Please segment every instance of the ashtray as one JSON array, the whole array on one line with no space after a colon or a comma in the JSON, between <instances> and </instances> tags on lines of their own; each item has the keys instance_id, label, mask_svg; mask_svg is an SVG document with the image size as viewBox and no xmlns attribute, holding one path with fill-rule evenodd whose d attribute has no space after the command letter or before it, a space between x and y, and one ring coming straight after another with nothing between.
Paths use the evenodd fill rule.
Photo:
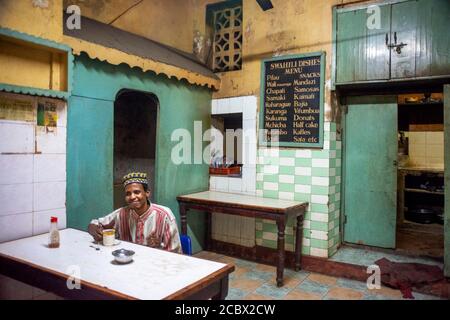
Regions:
<instances>
[{"instance_id":1,"label":"ashtray","mask_svg":"<svg viewBox=\"0 0 450 320\"><path fill-rule=\"evenodd\" d=\"M123 249L119 249L112 252L113 257L114 255L115 262L122 264L125 264L131 262L135 253L134 251L125 249L121 248Z\"/></svg>"}]
</instances>

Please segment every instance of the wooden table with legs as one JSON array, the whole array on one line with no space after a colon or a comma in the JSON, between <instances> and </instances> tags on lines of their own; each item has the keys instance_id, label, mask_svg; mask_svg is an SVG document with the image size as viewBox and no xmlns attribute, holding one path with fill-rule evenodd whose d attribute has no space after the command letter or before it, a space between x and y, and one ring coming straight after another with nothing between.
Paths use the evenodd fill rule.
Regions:
<instances>
[{"instance_id":1,"label":"wooden table with legs","mask_svg":"<svg viewBox=\"0 0 450 320\"><path fill-rule=\"evenodd\" d=\"M206 191L192 194L178 196L177 199L179 203L181 220L181 234L187 234L187 212L192 209L206 212L206 249L210 249L211 237L211 215L213 212L266 219L275 221L278 227L277 242L277 251L278 255L277 268L277 287L283 286L283 275L285 260L285 229L288 218L292 216L296 218L295 247L295 271L300 270L301 264L301 258L302 234L304 214L308 203L244 195L211 191Z\"/></svg>"}]
</instances>

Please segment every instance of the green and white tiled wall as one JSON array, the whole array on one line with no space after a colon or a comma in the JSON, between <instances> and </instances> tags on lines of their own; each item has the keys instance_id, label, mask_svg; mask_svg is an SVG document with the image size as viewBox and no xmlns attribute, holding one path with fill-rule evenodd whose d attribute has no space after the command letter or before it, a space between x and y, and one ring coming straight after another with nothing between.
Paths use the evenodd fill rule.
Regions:
<instances>
[{"instance_id":1,"label":"green and white tiled wall","mask_svg":"<svg viewBox=\"0 0 450 320\"><path fill-rule=\"evenodd\" d=\"M341 141L336 141L336 123L324 122L324 149L299 149L287 148L281 149L259 148L256 172L256 195L266 197L309 202L304 223L302 253L309 255L323 257L330 257L335 253L340 242L339 226L340 208L341 164ZM256 244L276 249L277 229L275 222L263 219L256 219ZM293 251L295 242L294 235L294 221L289 221L286 228L286 250Z\"/></svg>"}]
</instances>

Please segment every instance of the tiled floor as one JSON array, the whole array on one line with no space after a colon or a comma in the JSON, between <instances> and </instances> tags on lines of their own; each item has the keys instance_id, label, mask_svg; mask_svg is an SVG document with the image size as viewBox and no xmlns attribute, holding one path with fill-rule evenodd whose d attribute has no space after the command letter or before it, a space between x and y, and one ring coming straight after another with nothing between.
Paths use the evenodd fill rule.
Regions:
<instances>
[{"instance_id":1,"label":"tiled floor","mask_svg":"<svg viewBox=\"0 0 450 320\"><path fill-rule=\"evenodd\" d=\"M235 266L235 271L230 275L229 292L226 300L256 300L279 299L302 300L396 300L403 299L400 291L385 287L378 289L369 290L364 282L362 282L302 271L296 272L289 269L285 269L284 278L284 286L280 288L276 287L275 275L276 271L275 267L252 262L218 254L211 252L203 251L194 255L196 257L226 263L233 263ZM439 299L438 297L417 293L413 293L416 300L424 300Z\"/></svg>"}]
</instances>

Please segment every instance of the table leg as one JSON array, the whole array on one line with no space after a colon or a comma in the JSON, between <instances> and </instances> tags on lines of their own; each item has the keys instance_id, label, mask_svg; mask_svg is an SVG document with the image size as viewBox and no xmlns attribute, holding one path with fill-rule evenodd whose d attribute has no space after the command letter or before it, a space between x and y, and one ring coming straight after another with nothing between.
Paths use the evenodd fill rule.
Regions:
<instances>
[{"instance_id":1,"label":"table leg","mask_svg":"<svg viewBox=\"0 0 450 320\"><path fill-rule=\"evenodd\" d=\"M283 286L283 276L285 260L285 223L284 219L279 219L281 220L277 220L278 233L277 246L278 254L277 275L276 282L277 280L277 286L279 287Z\"/></svg>"},{"instance_id":2,"label":"table leg","mask_svg":"<svg viewBox=\"0 0 450 320\"><path fill-rule=\"evenodd\" d=\"M211 249L211 241L212 223L212 213L210 212L205 212L206 227L205 234L205 246L207 251L210 251Z\"/></svg>"},{"instance_id":3,"label":"table leg","mask_svg":"<svg viewBox=\"0 0 450 320\"><path fill-rule=\"evenodd\" d=\"M302 213L301 215L297 216L296 233L295 255L295 271L299 271L301 267L301 254L302 248L303 228L303 220L304 218Z\"/></svg>"},{"instance_id":4,"label":"table leg","mask_svg":"<svg viewBox=\"0 0 450 320\"><path fill-rule=\"evenodd\" d=\"M187 235L187 210L184 204L180 204L179 206L181 223L181 234L183 235Z\"/></svg>"}]
</instances>

